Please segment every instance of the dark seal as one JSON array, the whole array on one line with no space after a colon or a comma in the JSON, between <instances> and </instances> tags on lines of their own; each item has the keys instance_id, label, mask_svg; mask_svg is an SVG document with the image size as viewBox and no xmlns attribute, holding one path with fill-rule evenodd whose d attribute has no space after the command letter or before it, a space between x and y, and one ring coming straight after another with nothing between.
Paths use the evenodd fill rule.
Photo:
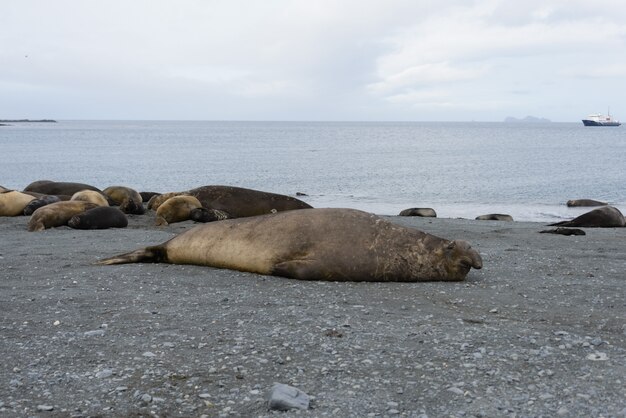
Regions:
<instances>
[{"instance_id":1,"label":"dark seal","mask_svg":"<svg viewBox=\"0 0 626 418\"><path fill-rule=\"evenodd\" d=\"M568 200L565 204L569 207L586 207L601 206L605 206L609 203L594 200L590 199L575 199L573 200Z\"/></svg>"},{"instance_id":2,"label":"dark seal","mask_svg":"<svg viewBox=\"0 0 626 418\"><path fill-rule=\"evenodd\" d=\"M547 225L550 226L577 227L624 227L626 224L624 217L620 211L616 208L611 206L603 206L605 207L598 208L577 217L569 221L563 221Z\"/></svg>"},{"instance_id":3,"label":"dark seal","mask_svg":"<svg viewBox=\"0 0 626 418\"><path fill-rule=\"evenodd\" d=\"M80 214L72 216L67 225L75 229L97 229L120 228L125 228L128 224L128 220L125 214L119 209L115 207L105 206L90 209Z\"/></svg>"},{"instance_id":4,"label":"dark seal","mask_svg":"<svg viewBox=\"0 0 626 418\"><path fill-rule=\"evenodd\" d=\"M507 221L513 221L513 220L512 216L505 214L487 214L485 215L481 215L476 217L475 219L478 220L488 220Z\"/></svg>"},{"instance_id":5,"label":"dark seal","mask_svg":"<svg viewBox=\"0 0 626 418\"><path fill-rule=\"evenodd\" d=\"M44 206L61 201L61 197L54 195L45 195L41 197L31 201L24 209L23 214L29 216L37 209Z\"/></svg>"},{"instance_id":6,"label":"dark seal","mask_svg":"<svg viewBox=\"0 0 626 418\"><path fill-rule=\"evenodd\" d=\"M39 180L28 185L24 190L26 192L33 192L51 195L72 195L82 190L92 190L102 193L102 191L96 187L87 184L70 182L58 182L47 180Z\"/></svg>"},{"instance_id":7,"label":"dark seal","mask_svg":"<svg viewBox=\"0 0 626 418\"><path fill-rule=\"evenodd\" d=\"M437 217L435 210L431 208L410 208L401 211L398 216L408 216L429 217Z\"/></svg>"},{"instance_id":8,"label":"dark seal","mask_svg":"<svg viewBox=\"0 0 626 418\"><path fill-rule=\"evenodd\" d=\"M244 188L229 186L211 185L195 188L184 193L196 197L201 203L204 208L215 209L224 211L234 218L247 217L298 209L310 209L312 206L296 198L284 195Z\"/></svg>"},{"instance_id":9,"label":"dark seal","mask_svg":"<svg viewBox=\"0 0 626 418\"><path fill-rule=\"evenodd\" d=\"M355 281L462 281L472 267L478 269L482 267L481 256L467 242L458 240L451 241L411 228L392 223L372 214L352 209L307 209L281 212L268 215L233 219L199 225L159 245L148 247L102 260L98 263L104 265L143 262L157 262L177 264L194 264L306 280Z\"/></svg>"}]
</instances>

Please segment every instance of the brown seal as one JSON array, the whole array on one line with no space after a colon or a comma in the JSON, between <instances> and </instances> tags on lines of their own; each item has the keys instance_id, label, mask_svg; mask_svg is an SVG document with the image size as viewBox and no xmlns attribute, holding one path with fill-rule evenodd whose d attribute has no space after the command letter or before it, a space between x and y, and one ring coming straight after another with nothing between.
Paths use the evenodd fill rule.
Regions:
<instances>
[{"instance_id":1,"label":"brown seal","mask_svg":"<svg viewBox=\"0 0 626 418\"><path fill-rule=\"evenodd\" d=\"M73 201L81 201L90 202L95 204L99 206L109 206L108 200L105 195L100 192L91 190L82 190L73 194L70 200Z\"/></svg>"},{"instance_id":2,"label":"brown seal","mask_svg":"<svg viewBox=\"0 0 626 418\"><path fill-rule=\"evenodd\" d=\"M87 210L97 207L94 203L82 201L61 201L44 206L36 210L32 215L27 226L29 231L40 231L49 228L67 225L68 221L75 215L79 214Z\"/></svg>"},{"instance_id":3,"label":"brown seal","mask_svg":"<svg viewBox=\"0 0 626 418\"><path fill-rule=\"evenodd\" d=\"M97 229L120 228L125 228L128 224L128 220L125 214L118 208L109 206L99 206L94 208L73 216L68 222L68 226L69 226L75 229Z\"/></svg>"},{"instance_id":4,"label":"brown seal","mask_svg":"<svg viewBox=\"0 0 626 418\"><path fill-rule=\"evenodd\" d=\"M547 225L550 226L579 227L624 227L626 224L624 217L620 211L616 208L611 206L604 206L581 215L569 221L563 221Z\"/></svg>"},{"instance_id":5,"label":"brown seal","mask_svg":"<svg viewBox=\"0 0 626 418\"><path fill-rule=\"evenodd\" d=\"M435 210L431 208L410 208L401 211L398 216L408 216L429 217L437 217Z\"/></svg>"},{"instance_id":6,"label":"brown seal","mask_svg":"<svg viewBox=\"0 0 626 418\"><path fill-rule=\"evenodd\" d=\"M23 215L30 216L37 209L44 206L61 201L61 197L54 195L43 195L43 196L33 200L27 204L23 211Z\"/></svg>"},{"instance_id":7,"label":"brown seal","mask_svg":"<svg viewBox=\"0 0 626 418\"><path fill-rule=\"evenodd\" d=\"M410 228L391 223L375 215L352 209L336 209L332 208L288 211L262 216L226 220L197 226L160 245L145 248L99 261L104 265L140 262L160 262L178 264L195 264L307 280L358 281L459 281L464 279L471 268L482 268L481 256L464 241L450 241Z\"/></svg>"},{"instance_id":8,"label":"brown seal","mask_svg":"<svg viewBox=\"0 0 626 418\"><path fill-rule=\"evenodd\" d=\"M586 207L601 206L605 206L609 203L594 200L590 199L576 199L574 200L568 200L565 204L569 207Z\"/></svg>"},{"instance_id":9,"label":"brown seal","mask_svg":"<svg viewBox=\"0 0 626 418\"><path fill-rule=\"evenodd\" d=\"M312 208L310 205L296 198L284 195L244 188L229 186L210 185L197 188L185 192L197 198L205 208L216 209L224 211L234 218L254 216L284 211L299 209L307 209Z\"/></svg>"},{"instance_id":10,"label":"brown seal","mask_svg":"<svg viewBox=\"0 0 626 418\"><path fill-rule=\"evenodd\" d=\"M77 192L83 190L91 190L101 192L101 190L93 186L87 184L70 182L58 182L47 180L39 180L28 185L24 190L26 192L35 192L50 195L72 195Z\"/></svg>"},{"instance_id":11,"label":"brown seal","mask_svg":"<svg viewBox=\"0 0 626 418\"><path fill-rule=\"evenodd\" d=\"M167 200L173 197L181 195L186 195L186 192L169 192L167 193L159 194L152 196L149 200L147 204L148 209L156 211L159 207L161 205Z\"/></svg>"},{"instance_id":12,"label":"brown seal","mask_svg":"<svg viewBox=\"0 0 626 418\"><path fill-rule=\"evenodd\" d=\"M475 220L488 220L507 221L513 221L513 217L507 214L487 214L485 215L481 215L476 217Z\"/></svg>"},{"instance_id":13,"label":"brown seal","mask_svg":"<svg viewBox=\"0 0 626 418\"><path fill-rule=\"evenodd\" d=\"M103 193L116 205L118 205L120 210L125 213L141 215L145 213L142 196L135 190L131 188L123 186L110 186L103 190Z\"/></svg>"},{"instance_id":14,"label":"brown seal","mask_svg":"<svg viewBox=\"0 0 626 418\"><path fill-rule=\"evenodd\" d=\"M24 208L33 200L36 198L32 196L18 191L5 191L0 193L0 216L18 216L23 215Z\"/></svg>"},{"instance_id":15,"label":"brown seal","mask_svg":"<svg viewBox=\"0 0 626 418\"><path fill-rule=\"evenodd\" d=\"M156 225L163 226L172 223L185 221L190 219L191 210L202 208L202 206L198 199L192 196L182 195L169 198L156 209Z\"/></svg>"}]
</instances>

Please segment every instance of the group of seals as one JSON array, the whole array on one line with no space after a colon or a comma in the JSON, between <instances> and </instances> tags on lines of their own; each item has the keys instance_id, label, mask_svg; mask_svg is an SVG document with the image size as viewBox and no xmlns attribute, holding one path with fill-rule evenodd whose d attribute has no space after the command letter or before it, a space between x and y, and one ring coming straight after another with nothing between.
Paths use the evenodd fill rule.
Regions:
<instances>
[{"instance_id":1,"label":"group of seals","mask_svg":"<svg viewBox=\"0 0 626 418\"><path fill-rule=\"evenodd\" d=\"M466 241L449 241L412 228L399 226L372 214L352 209L305 209L258 216L233 219L197 226L164 243L102 260L98 263L105 265L142 262L158 262L178 264L195 264L305 280L360 281L462 281L472 267L478 269L482 268L482 258Z\"/></svg>"}]
</instances>

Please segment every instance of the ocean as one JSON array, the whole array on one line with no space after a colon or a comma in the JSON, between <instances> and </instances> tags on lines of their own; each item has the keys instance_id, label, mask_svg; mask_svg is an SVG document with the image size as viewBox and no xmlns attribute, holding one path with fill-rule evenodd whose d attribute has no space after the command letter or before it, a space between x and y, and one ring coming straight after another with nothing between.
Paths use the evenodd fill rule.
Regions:
<instances>
[{"instance_id":1,"label":"ocean","mask_svg":"<svg viewBox=\"0 0 626 418\"><path fill-rule=\"evenodd\" d=\"M608 201L626 214L626 132L623 127L585 127L580 123L501 123L463 122L454 123L368 122L231 122L209 121L60 121L56 123L20 123L0 127L0 185L20 190L33 181L43 179L81 182L104 188L113 185L125 185L141 191L180 191L204 185L233 185L295 196L298 191L307 195L299 198L316 207L349 207L385 215L397 215L401 210L412 207L432 207L439 217L472 219L485 213L507 213L516 220L545 222L571 218L589 210L585 208L567 208L564 203L570 199L587 198Z\"/></svg>"}]
</instances>

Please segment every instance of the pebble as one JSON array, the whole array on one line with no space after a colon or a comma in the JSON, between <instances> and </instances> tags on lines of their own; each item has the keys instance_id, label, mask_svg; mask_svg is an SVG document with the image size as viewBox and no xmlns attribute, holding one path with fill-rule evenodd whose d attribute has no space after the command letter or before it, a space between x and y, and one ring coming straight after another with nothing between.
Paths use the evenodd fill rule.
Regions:
<instances>
[{"instance_id":1,"label":"pebble","mask_svg":"<svg viewBox=\"0 0 626 418\"><path fill-rule=\"evenodd\" d=\"M38 411L53 411L54 409L54 407L50 405L38 405L37 408Z\"/></svg>"},{"instance_id":2,"label":"pebble","mask_svg":"<svg viewBox=\"0 0 626 418\"><path fill-rule=\"evenodd\" d=\"M608 356L606 353L600 352L597 352L590 354L585 357L589 360L594 361L604 361L608 360Z\"/></svg>"},{"instance_id":3,"label":"pebble","mask_svg":"<svg viewBox=\"0 0 626 418\"><path fill-rule=\"evenodd\" d=\"M277 383L273 386L269 395L268 406L270 410L277 410L286 411L292 409L308 410L310 398L308 394L294 387L284 384Z\"/></svg>"},{"instance_id":4,"label":"pebble","mask_svg":"<svg viewBox=\"0 0 626 418\"><path fill-rule=\"evenodd\" d=\"M95 374L95 377L98 378L106 378L110 377L113 373L114 372L110 369L103 369Z\"/></svg>"},{"instance_id":5,"label":"pebble","mask_svg":"<svg viewBox=\"0 0 626 418\"><path fill-rule=\"evenodd\" d=\"M454 386L447 389L448 391L458 395L462 395L464 394L463 390L462 390L457 387L454 387Z\"/></svg>"},{"instance_id":6,"label":"pebble","mask_svg":"<svg viewBox=\"0 0 626 418\"><path fill-rule=\"evenodd\" d=\"M97 329L99 330L93 330L84 332L84 336L88 337L99 336L103 336L105 335L105 331L101 329Z\"/></svg>"}]
</instances>

